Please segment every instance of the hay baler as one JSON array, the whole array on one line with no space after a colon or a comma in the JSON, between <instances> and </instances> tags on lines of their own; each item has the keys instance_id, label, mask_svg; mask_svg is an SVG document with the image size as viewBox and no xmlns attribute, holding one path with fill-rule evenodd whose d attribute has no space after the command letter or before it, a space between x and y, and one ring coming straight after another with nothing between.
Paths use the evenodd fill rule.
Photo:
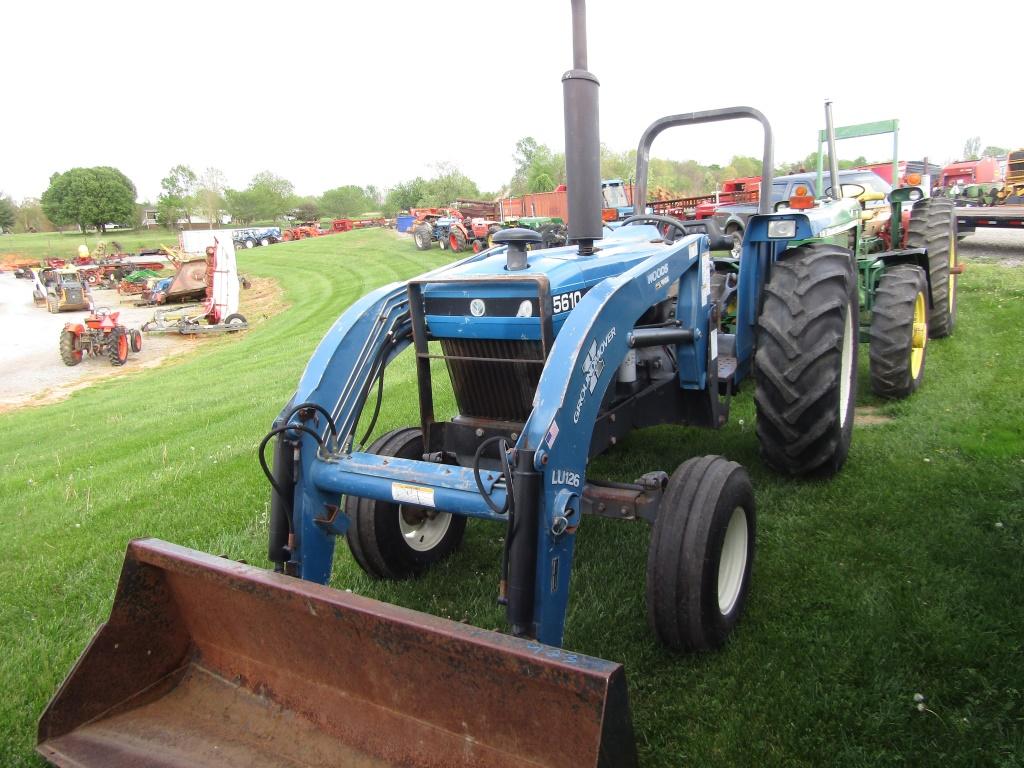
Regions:
<instances>
[{"instance_id":1,"label":"hay baler","mask_svg":"<svg viewBox=\"0 0 1024 768\"><path fill-rule=\"evenodd\" d=\"M633 766L637 761L622 666L561 648L576 539L585 513L652 523L646 578L647 614L656 636L671 648L696 650L720 647L741 618L749 589L756 535L754 495L745 469L721 456L692 457L674 468L654 469L629 483L603 481L588 474L588 462L638 428L666 423L718 429L727 422L730 394L753 370L757 342L759 437L768 463L790 473L834 472L850 447L856 368L856 280L851 253L814 239L859 220L857 202L753 217L735 282L717 269L711 250L732 247L710 224L640 213L611 231L601 220L596 78L587 69L583 2L573 0L574 68L563 75L571 246L530 251L539 234L515 228L494 234L495 247L406 282L384 286L358 300L340 316L313 354L293 396L260 446L260 461L271 483L269 557L277 574L150 539L131 543L111 614L45 712L39 726L39 751L56 765L172 765ZM507 635L429 616L328 588L336 541L344 536L357 563L377 579L413 578L456 551L471 517L503 528L505 544L494 587L507 612ZM419 423L373 438L387 366L408 349L417 373ZM773 168L771 127L758 111L743 107L670 116L652 124L640 139L636 199L645 199L650 145L665 128L749 117L764 127L764 169ZM436 360L446 367L459 413L449 420L435 417ZM357 432L364 409L370 423ZM263 455L273 441L272 464Z\"/></svg>"}]
</instances>

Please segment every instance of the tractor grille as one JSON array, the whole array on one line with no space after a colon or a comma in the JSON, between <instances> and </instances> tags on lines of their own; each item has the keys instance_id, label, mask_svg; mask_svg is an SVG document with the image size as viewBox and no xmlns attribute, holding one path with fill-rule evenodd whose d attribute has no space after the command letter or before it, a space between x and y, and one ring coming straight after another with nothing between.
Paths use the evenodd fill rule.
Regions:
<instances>
[{"instance_id":1,"label":"tractor grille","mask_svg":"<svg viewBox=\"0 0 1024 768\"><path fill-rule=\"evenodd\" d=\"M532 409L532 400L543 369L543 350L540 341L473 340L469 339L441 339L441 345L446 361L460 413L467 416L524 423Z\"/></svg>"}]
</instances>

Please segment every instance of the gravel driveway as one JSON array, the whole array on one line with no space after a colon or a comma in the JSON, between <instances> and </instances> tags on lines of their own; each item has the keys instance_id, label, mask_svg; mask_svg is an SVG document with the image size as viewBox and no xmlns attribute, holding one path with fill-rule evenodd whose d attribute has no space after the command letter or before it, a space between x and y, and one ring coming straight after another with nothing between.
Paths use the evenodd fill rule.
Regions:
<instances>
[{"instance_id":1,"label":"gravel driveway","mask_svg":"<svg viewBox=\"0 0 1024 768\"><path fill-rule=\"evenodd\" d=\"M0 411L26 404L40 404L59 399L91 380L159 364L169 354L183 349L187 341L179 337L145 335L141 353L130 353L127 363L120 369L115 368L104 358L86 358L76 367L67 367L60 359L58 347L60 332L67 321L81 321L88 315L88 311L73 311L51 314L43 307L36 307L32 300L32 280L15 279L12 273L0 273ZM119 303L120 296L113 290L93 290L96 306L119 310L121 322L129 328L137 328L153 316L153 308Z\"/></svg>"}]
</instances>

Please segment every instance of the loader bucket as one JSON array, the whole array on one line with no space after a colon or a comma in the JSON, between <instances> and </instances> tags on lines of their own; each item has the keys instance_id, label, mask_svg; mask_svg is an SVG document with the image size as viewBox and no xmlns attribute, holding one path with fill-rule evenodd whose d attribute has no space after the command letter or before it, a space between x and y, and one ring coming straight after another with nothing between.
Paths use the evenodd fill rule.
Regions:
<instances>
[{"instance_id":1,"label":"loader bucket","mask_svg":"<svg viewBox=\"0 0 1024 768\"><path fill-rule=\"evenodd\" d=\"M118 768L122 766L276 766L553 766L636 766L636 757L624 672L621 665L401 608L151 539L130 542L109 620L99 629L39 720L37 752L59 766Z\"/></svg>"}]
</instances>

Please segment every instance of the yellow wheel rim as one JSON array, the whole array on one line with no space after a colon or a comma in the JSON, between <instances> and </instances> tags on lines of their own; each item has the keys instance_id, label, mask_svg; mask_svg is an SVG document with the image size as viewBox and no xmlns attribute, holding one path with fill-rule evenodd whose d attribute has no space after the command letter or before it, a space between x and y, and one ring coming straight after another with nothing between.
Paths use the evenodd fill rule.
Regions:
<instances>
[{"instance_id":1,"label":"yellow wheel rim","mask_svg":"<svg viewBox=\"0 0 1024 768\"><path fill-rule=\"evenodd\" d=\"M948 298L949 312L952 313L954 308L955 290L955 283L956 277L954 270L956 263L956 237L954 232L950 238L949 275Z\"/></svg>"},{"instance_id":2,"label":"yellow wheel rim","mask_svg":"<svg viewBox=\"0 0 1024 768\"><path fill-rule=\"evenodd\" d=\"M919 292L915 297L910 362L912 378L916 380L920 375L924 359L928 333L927 328L927 308L923 292Z\"/></svg>"}]
</instances>

